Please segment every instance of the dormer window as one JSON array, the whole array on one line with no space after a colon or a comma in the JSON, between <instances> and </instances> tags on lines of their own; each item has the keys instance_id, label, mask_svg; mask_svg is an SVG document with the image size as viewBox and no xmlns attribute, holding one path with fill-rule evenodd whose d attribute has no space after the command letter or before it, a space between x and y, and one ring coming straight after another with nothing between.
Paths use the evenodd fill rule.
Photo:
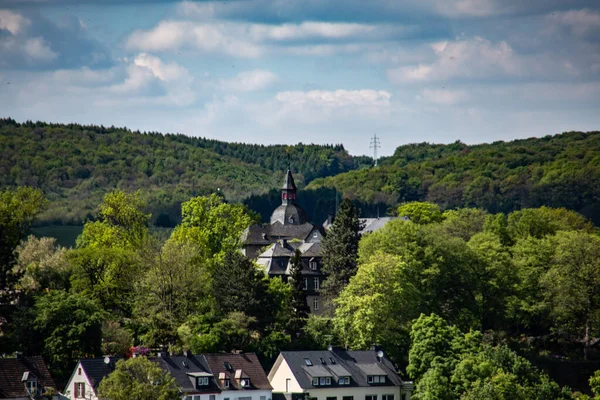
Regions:
<instances>
[{"instance_id":1,"label":"dormer window","mask_svg":"<svg viewBox=\"0 0 600 400\"><path fill-rule=\"evenodd\" d=\"M31 395L36 395L37 393L38 386L37 385L37 381L33 380L31 380L26 382L26 386L27 392Z\"/></svg>"},{"instance_id":2,"label":"dormer window","mask_svg":"<svg viewBox=\"0 0 600 400\"><path fill-rule=\"evenodd\" d=\"M209 382L209 381L208 377L198 377L197 380L197 386L208 386Z\"/></svg>"},{"instance_id":3,"label":"dormer window","mask_svg":"<svg viewBox=\"0 0 600 400\"><path fill-rule=\"evenodd\" d=\"M225 379L223 382L223 386L226 388L229 388L230 386L230 381L229 379Z\"/></svg>"},{"instance_id":4,"label":"dormer window","mask_svg":"<svg viewBox=\"0 0 600 400\"><path fill-rule=\"evenodd\" d=\"M350 383L350 377L348 376L344 376L346 377L339 377L338 382L339 385L349 385Z\"/></svg>"},{"instance_id":5,"label":"dormer window","mask_svg":"<svg viewBox=\"0 0 600 400\"><path fill-rule=\"evenodd\" d=\"M313 365L312 361L308 358L305 358L304 361L306 365L307 366L311 366Z\"/></svg>"},{"instance_id":6,"label":"dormer window","mask_svg":"<svg viewBox=\"0 0 600 400\"><path fill-rule=\"evenodd\" d=\"M377 376L368 376L368 383L384 383L386 382L385 375L381 376Z\"/></svg>"},{"instance_id":7,"label":"dormer window","mask_svg":"<svg viewBox=\"0 0 600 400\"><path fill-rule=\"evenodd\" d=\"M250 379L248 378L244 378L240 380L240 385L243 387L249 387L250 385Z\"/></svg>"},{"instance_id":8,"label":"dormer window","mask_svg":"<svg viewBox=\"0 0 600 400\"><path fill-rule=\"evenodd\" d=\"M311 270L317 270L318 266L317 262L315 261L310 261L309 265Z\"/></svg>"}]
</instances>

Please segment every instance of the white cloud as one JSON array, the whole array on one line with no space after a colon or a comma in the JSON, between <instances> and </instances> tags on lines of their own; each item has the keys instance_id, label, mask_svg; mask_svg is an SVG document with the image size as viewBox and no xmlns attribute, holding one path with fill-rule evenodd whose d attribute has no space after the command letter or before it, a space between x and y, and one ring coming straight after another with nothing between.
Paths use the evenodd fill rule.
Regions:
<instances>
[{"instance_id":1,"label":"white cloud","mask_svg":"<svg viewBox=\"0 0 600 400\"><path fill-rule=\"evenodd\" d=\"M29 39L25 42L24 46L24 50L26 54L34 60L39 61L50 61L56 58L58 55L57 53L53 52L42 37L38 37Z\"/></svg>"},{"instance_id":2,"label":"white cloud","mask_svg":"<svg viewBox=\"0 0 600 400\"><path fill-rule=\"evenodd\" d=\"M461 90L433 89L424 89L421 93L417 98L434 104L443 105L452 105L466 101L469 97L465 91Z\"/></svg>"},{"instance_id":3,"label":"white cloud","mask_svg":"<svg viewBox=\"0 0 600 400\"><path fill-rule=\"evenodd\" d=\"M388 78L395 83L444 80L455 77L472 78L483 78L493 76L520 76L523 72L522 61L513 51L510 45L503 41L495 44L479 36L472 39L433 43L431 46L437 58L433 63L392 69L388 70Z\"/></svg>"},{"instance_id":4,"label":"white cloud","mask_svg":"<svg viewBox=\"0 0 600 400\"><path fill-rule=\"evenodd\" d=\"M325 91L319 90L305 91L291 91L281 92L276 95L276 99L280 102L298 106L308 105L309 106L334 107L361 106L389 106L392 94L383 90L378 90L366 89L364 90L347 90Z\"/></svg>"},{"instance_id":5,"label":"white cloud","mask_svg":"<svg viewBox=\"0 0 600 400\"><path fill-rule=\"evenodd\" d=\"M277 75L267 70L255 69L257 70L246 71L242 72L230 79L222 80L221 85L222 89L233 91L241 91L246 92L260 90L264 89L276 83L279 79Z\"/></svg>"},{"instance_id":6,"label":"white cloud","mask_svg":"<svg viewBox=\"0 0 600 400\"><path fill-rule=\"evenodd\" d=\"M551 27L563 26L571 30L575 35L583 37L594 37L597 39L600 34L600 12L587 9L583 9L579 10L572 10L560 12L553 12L546 17L547 20Z\"/></svg>"},{"instance_id":7,"label":"white cloud","mask_svg":"<svg viewBox=\"0 0 600 400\"><path fill-rule=\"evenodd\" d=\"M20 33L23 29L25 27L29 26L31 22L30 20L17 13L13 12L9 10L0 10L0 30L8 30L12 35L16 35Z\"/></svg>"}]
</instances>

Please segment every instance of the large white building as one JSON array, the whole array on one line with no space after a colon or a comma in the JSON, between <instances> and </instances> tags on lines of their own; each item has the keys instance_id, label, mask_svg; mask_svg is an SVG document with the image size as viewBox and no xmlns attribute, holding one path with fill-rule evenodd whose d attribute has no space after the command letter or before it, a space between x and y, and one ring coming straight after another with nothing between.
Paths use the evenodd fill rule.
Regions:
<instances>
[{"instance_id":1,"label":"large white building","mask_svg":"<svg viewBox=\"0 0 600 400\"><path fill-rule=\"evenodd\" d=\"M341 349L331 348L323 351L285 351L280 353L268 376L275 397L283 399L292 400L302 399L309 400L409 400L413 390L413 382L403 381L396 372L392 364L381 351L372 350L368 351L348 351Z\"/></svg>"}]
</instances>

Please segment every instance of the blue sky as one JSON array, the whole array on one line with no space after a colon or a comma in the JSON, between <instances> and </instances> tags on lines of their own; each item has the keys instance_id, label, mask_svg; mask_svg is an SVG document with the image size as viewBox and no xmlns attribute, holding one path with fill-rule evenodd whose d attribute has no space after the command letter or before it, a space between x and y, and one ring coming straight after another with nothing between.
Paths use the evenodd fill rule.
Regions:
<instances>
[{"instance_id":1,"label":"blue sky","mask_svg":"<svg viewBox=\"0 0 600 400\"><path fill-rule=\"evenodd\" d=\"M567 130L600 130L600 3L596 0L339 0L232 0L213 2L128 1L58 0L3 0L0 4L0 116L22 119L127 126L132 129L182 133L225 140L259 143L343 143L352 154L369 154L369 139L375 132L381 139L381 154L389 156L398 145L414 142L486 142L559 133Z\"/></svg>"}]
</instances>

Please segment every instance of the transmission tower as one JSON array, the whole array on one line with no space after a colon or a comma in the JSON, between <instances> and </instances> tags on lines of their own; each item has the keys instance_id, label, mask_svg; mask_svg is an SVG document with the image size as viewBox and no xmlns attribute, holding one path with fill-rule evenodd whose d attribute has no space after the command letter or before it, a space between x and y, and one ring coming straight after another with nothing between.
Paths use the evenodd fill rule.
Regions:
<instances>
[{"instance_id":1,"label":"transmission tower","mask_svg":"<svg viewBox=\"0 0 600 400\"><path fill-rule=\"evenodd\" d=\"M374 165L375 167L378 166L378 160L377 149L380 148L381 148L380 142L378 137L377 137L375 133L374 135L371 139L370 146L373 150L374 156Z\"/></svg>"}]
</instances>

